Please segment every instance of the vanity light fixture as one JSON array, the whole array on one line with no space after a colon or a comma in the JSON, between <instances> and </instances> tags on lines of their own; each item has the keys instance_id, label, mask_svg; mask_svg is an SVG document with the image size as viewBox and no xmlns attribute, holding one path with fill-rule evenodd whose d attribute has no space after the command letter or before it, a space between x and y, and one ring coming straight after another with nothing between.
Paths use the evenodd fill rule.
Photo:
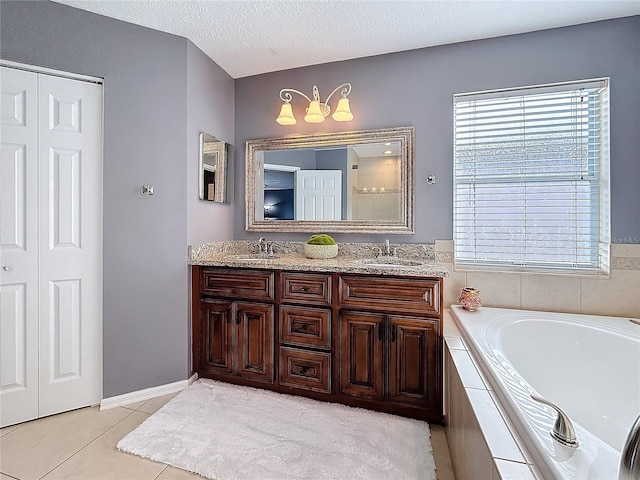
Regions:
<instances>
[{"instance_id":1,"label":"vanity light fixture","mask_svg":"<svg viewBox=\"0 0 640 480\"><path fill-rule=\"evenodd\" d=\"M293 125L298 123L293 114L291 103L292 97L291 93L296 93L304 97L309 103L304 120L308 123L322 123L331 111L329 104L329 100L336 92L340 91L341 96L332 117L336 121L349 121L353 119L353 115L350 109L348 96L351 91L351 83L344 83L335 88L329 95L325 101L321 102L317 86L313 85L313 99L303 93L295 89L285 88L280 91L280 97L284 103L281 108L280 113L276 120L280 125Z\"/></svg>"}]
</instances>

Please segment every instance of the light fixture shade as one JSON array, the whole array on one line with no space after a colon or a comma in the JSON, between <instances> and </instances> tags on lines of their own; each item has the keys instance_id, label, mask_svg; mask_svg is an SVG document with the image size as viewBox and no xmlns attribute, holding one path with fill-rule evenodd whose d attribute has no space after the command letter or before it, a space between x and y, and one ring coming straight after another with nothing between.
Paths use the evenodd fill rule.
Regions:
<instances>
[{"instance_id":1,"label":"light fixture shade","mask_svg":"<svg viewBox=\"0 0 640 480\"><path fill-rule=\"evenodd\" d=\"M349 99L345 97L341 97L339 101L336 109L332 116L335 121L350 121L353 119L353 115L351 111L349 105Z\"/></svg>"},{"instance_id":2,"label":"light fixture shade","mask_svg":"<svg viewBox=\"0 0 640 480\"><path fill-rule=\"evenodd\" d=\"M292 111L292 107L290 103L284 103L281 108L280 113L276 120L276 122L282 125L293 125L297 123Z\"/></svg>"},{"instance_id":3,"label":"light fixture shade","mask_svg":"<svg viewBox=\"0 0 640 480\"><path fill-rule=\"evenodd\" d=\"M317 100L312 100L309 105L306 116L305 115L304 120L308 123L323 123L325 118L323 114L320 106L320 102Z\"/></svg>"}]
</instances>

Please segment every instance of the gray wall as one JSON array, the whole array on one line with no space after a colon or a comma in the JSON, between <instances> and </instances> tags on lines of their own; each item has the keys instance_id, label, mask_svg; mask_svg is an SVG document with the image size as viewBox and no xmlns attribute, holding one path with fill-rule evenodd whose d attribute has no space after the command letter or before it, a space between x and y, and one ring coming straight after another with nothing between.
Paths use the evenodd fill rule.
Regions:
<instances>
[{"instance_id":1,"label":"gray wall","mask_svg":"<svg viewBox=\"0 0 640 480\"><path fill-rule=\"evenodd\" d=\"M316 155L314 149L297 149L293 150L286 150L264 151L264 163L269 164L275 164L291 166L297 166L303 169L316 169Z\"/></svg>"},{"instance_id":2,"label":"gray wall","mask_svg":"<svg viewBox=\"0 0 640 480\"><path fill-rule=\"evenodd\" d=\"M233 240L234 204L223 204L200 200L198 189L198 175L199 133L203 131L233 145L234 105L234 80L190 41L187 46L187 192L187 211L188 233L187 240L190 245L216 241ZM233 157L230 157L231 165L229 179L229 201L233 203Z\"/></svg>"},{"instance_id":3,"label":"gray wall","mask_svg":"<svg viewBox=\"0 0 640 480\"><path fill-rule=\"evenodd\" d=\"M4 2L0 3L0 58L9 60L104 78L104 396L108 397L184 379L189 376L188 322L187 214L188 170L192 175L193 143L197 144L197 122L187 121L188 113L203 115L195 108L201 91L187 93L187 85L208 84L222 92L211 96L217 99L226 96L223 103L232 101L233 91L224 75L203 64L186 39L137 26L50 2ZM229 141L233 140L231 108L227 105L221 111L211 110L212 121L202 126ZM232 228L230 219L224 218L215 224L229 237ZM139 187L148 183L155 186L155 196L142 196ZM218 103L208 97L202 99L205 106ZM199 233L195 225L189 236L197 237Z\"/></svg>"},{"instance_id":4,"label":"gray wall","mask_svg":"<svg viewBox=\"0 0 640 480\"><path fill-rule=\"evenodd\" d=\"M415 125L416 185L416 235L387 236L395 241L424 242L452 238L452 97L454 93L611 76L611 162L612 240L617 243L640 243L640 160L640 107L640 16L505 37L429 48L271 73L236 80L236 144L242 147L247 139L332 131L342 131ZM300 121L294 126L281 126L274 122L280 108L279 90L286 87L298 89L310 95L313 84L318 86L322 99L341 82L351 82L353 86L350 101L355 118L350 122L338 123L330 119L319 125L306 124L301 118L304 105L303 98L295 95L292 105ZM250 239L260 235L244 232L244 176L243 151L238 149L236 171L235 238ZM380 241L388 235L339 235L338 239L356 241ZM274 239L304 240L308 234L269 234ZM426 177L432 173L441 180L434 186L427 186Z\"/></svg>"}]
</instances>

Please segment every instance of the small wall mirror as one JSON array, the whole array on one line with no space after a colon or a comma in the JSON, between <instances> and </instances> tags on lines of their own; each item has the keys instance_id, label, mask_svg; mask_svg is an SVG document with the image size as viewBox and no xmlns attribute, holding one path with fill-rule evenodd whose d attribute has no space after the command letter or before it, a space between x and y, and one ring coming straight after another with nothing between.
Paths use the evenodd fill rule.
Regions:
<instances>
[{"instance_id":1,"label":"small wall mirror","mask_svg":"<svg viewBox=\"0 0 640 480\"><path fill-rule=\"evenodd\" d=\"M246 141L246 231L290 232L295 231L305 232L318 231L360 233L413 233L414 217L413 213L414 127L398 128L253 140Z\"/></svg>"},{"instance_id":2,"label":"small wall mirror","mask_svg":"<svg viewBox=\"0 0 640 480\"><path fill-rule=\"evenodd\" d=\"M207 133L201 132L199 139L200 143L199 154L199 159L200 163L199 170L200 174L199 183L199 199L223 203L228 203L227 186L227 177L228 167L227 163L229 145L213 136Z\"/></svg>"}]
</instances>

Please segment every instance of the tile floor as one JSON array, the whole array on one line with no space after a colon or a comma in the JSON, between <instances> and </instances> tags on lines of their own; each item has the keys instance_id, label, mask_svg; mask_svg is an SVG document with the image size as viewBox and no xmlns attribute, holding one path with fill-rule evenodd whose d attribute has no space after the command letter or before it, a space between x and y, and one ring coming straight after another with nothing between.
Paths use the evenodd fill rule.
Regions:
<instances>
[{"instance_id":1,"label":"tile floor","mask_svg":"<svg viewBox=\"0 0 640 480\"><path fill-rule=\"evenodd\" d=\"M203 480L201 476L179 469L118 451L115 447L116 443L176 395L167 395L146 401L102 411L95 407L81 409L0 429L0 480L72 479L83 480ZM454 480L444 428L433 424L431 428L433 449L436 463L438 480Z\"/></svg>"}]
</instances>

